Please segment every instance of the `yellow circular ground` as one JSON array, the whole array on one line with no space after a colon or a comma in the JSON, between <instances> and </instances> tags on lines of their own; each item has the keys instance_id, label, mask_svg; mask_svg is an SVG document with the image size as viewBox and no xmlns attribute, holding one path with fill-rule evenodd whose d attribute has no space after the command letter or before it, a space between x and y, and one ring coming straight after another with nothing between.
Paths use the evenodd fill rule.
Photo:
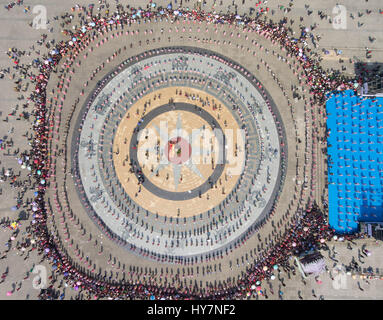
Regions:
<instances>
[{"instance_id":1,"label":"yellow circular ground","mask_svg":"<svg viewBox=\"0 0 383 320\"><path fill-rule=\"evenodd\" d=\"M238 123L223 103L205 92L193 88L183 87L168 87L149 94L137 101L123 117L117 129L113 146L113 160L117 176L129 196L141 207L159 215L177 217L187 217L199 214L213 208L223 201L233 188L238 180L240 172L236 170L240 164L244 162L244 149L243 140L237 138ZM175 102L185 102L201 107L212 115L220 125L223 130L231 129L233 133L233 143L232 162L226 165L223 173L214 187L199 197L183 201L174 201L161 198L154 195L139 184L135 174L129 171L129 152L130 138L138 122L143 116L156 108L169 102L170 98ZM203 179L196 172L185 165L181 166L178 183L175 182L174 171L172 164L163 167L155 174L159 159L152 150L156 147L157 143L161 143L161 138L156 129L165 124L170 138L177 127L177 121L181 120L183 137L187 137L195 129L205 127L210 128L209 124L203 119L197 115L187 111L174 110L161 114L150 122L146 127L137 148L139 161L146 179L148 179L159 188L173 192L184 192L195 188L203 184L213 171L215 166L214 152L216 148L215 140L201 137L200 144L205 151L213 149L211 157L196 154L192 156L192 161ZM202 102L211 104L203 107ZM198 147L191 145L193 150ZM195 99L189 98L194 94ZM184 96L187 91L189 97ZM148 149L148 154L144 151Z\"/></svg>"},{"instance_id":2,"label":"yellow circular ground","mask_svg":"<svg viewBox=\"0 0 383 320\"><path fill-rule=\"evenodd\" d=\"M206 180L214 171L211 160L214 159L214 155L219 153L219 149L215 150L213 143L213 151L209 150L207 144L203 145L204 142L209 142L202 139L202 134L198 134L197 143L192 144L192 139L189 139L189 135L193 130L204 127L209 128L209 124L202 118L195 114L185 111L179 111L177 110L164 113L152 120L143 131L147 138L151 135L149 142L144 136L138 145L138 150L143 150L139 154L140 164L144 174L152 183L161 188L173 192L184 192L198 187L206 181ZM191 162L198 171L193 171L193 168L188 168L184 162L180 170L180 175L177 183L175 182L174 171L174 164L170 161L156 174L157 165L161 165L160 158L157 158L155 153L151 154L150 151L155 149L158 143L162 140L154 128L160 128L166 126L169 138L180 135L191 144ZM177 133L177 120L181 118L182 130ZM203 152L212 154L211 158L207 155L203 158ZM148 156L144 153L150 146ZM176 158L175 150L173 152L172 157ZM198 154L195 153L198 148L199 150ZM163 158L168 158L164 155Z\"/></svg>"}]
</instances>

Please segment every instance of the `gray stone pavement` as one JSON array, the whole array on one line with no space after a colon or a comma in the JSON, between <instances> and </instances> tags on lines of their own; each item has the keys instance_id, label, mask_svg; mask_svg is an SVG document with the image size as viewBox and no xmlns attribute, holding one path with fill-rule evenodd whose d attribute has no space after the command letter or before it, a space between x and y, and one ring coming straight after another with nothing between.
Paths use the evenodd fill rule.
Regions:
<instances>
[{"instance_id":1,"label":"gray stone pavement","mask_svg":"<svg viewBox=\"0 0 383 320\"><path fill-rule=\"evenodd\" d=\"M292 273L288 274L283 271L275 273L276 277L275 281L262 282L261 286L265 291L268 297L260 296L257 298L261 300L272 299L280 299L278 293L280 289L283 293L282 300L317 300L321 299L328 300L379 300L383 299L383 294L382 290L383 284L382 276L383 276L381 260L382 252L382 241L377 242L371 239L362 239L354 241L356 243L351 245L352 250L347 248L347 242L332 241L328 243L330 251L321 251L326 261L326 266L327 270L316 277L312 275L304 279L301 274L297 270L295 277ZM346 271L346 267L350 264L353 258L359 263L361 270ZM358 252L363 246L371 252L370 256L358 259ZM370 267L373 273L367 273Z\"/></svg>"},{"instance_id":2,"label":"gray stone pavement","mask_svg":"<svg viewBox=\"0 0 383 320\"><path fill-rule=\"evenodd\" d=\"M285 14L278 7L280 1L269 1L266 5L275 11L274 15L269 13L268 17L276 20L285 16L292 17L296 21L293 26L298 33L299 16L303 15L304 19L303 24L307 26L314 23L319 24L313 33L322 37L318 44L318 51L324 48L329 50L336 48L344 51L341 56L345 61L348 73L352 74L354 66L345 60L354 57L365 60L365 47L372 49L373 53L371 61L378 61L382 60L381 36L381 16L378 11L380 4L379 0L366 2L362 1L353 2L349 1L345 2L348 12L357 18L348 18L347 30L334 30L328 20L320 20L316 12L317 8L329 15L337 1L322 1L317 3L314 12L309 16L303 14L308 11L304 8L306 1L295 1L291 11ZM37 41L43 32L52 35L46 30L35 30L26 25L32 21L32 13L24 14L19 6L8 11L1 7L0 16L0 22L4 28L0 28L0 45L1 51L7 51L9 47L28 48ZM14 142L11 152L18 148L22 150L28 149L28 140L22 136L27 129L24 120L15 120L15 116L9 116L10 122L2 122L0 129L0 136L12 135ZM378 294L382 292L380 282L375 280L371 286L362 284L365 291L358 290L353 283L351 290L341 291L333 291L327 298L339 299L343 297L352 298L382 298ZM0 200L0 207L1 217L15 218L19 211L12 211L11 207L16 204L17 189L9 187L7 182L1 182L2 193ZM2 96L1 117L3 118L13 110L16 104L21 104L17 98L18 94L13 91L12 81L1 79ZM43 4L47 6L50 23L54 28L55 37L61 28L52 19L55 15L67 10L70 3L87 3L87 1L75 1L57 2L29 1L27 5ZM3 293L12 289L12 282L22 279L33 264L38 262L40 258L32 254L27 263L21 268L10 268L10 274L4 283L0 284ZM1 166L14 169L17 174L20 169L23 173L18 179L22 181L27 178L27 170L21 170L14 156L7 156L3 153L1 157ZM36 297L36 290L28 286L26 280L19 292L17 291L10 297L24 299L28 293L31 299ZM13 250L14 254L8 254L7 263L2 260L1 265L3 271L6 265L17 266L22 265L17 251ZM342 68L338 62L339 56L323 56L323 63L325 67ZM260 78L278 103L282 96L278 97L277 88L271 77L267 82ZM0 63L2 67L11 66L11 62L7 56L1 54ZM286 286L294 299L295 288L300 288L296 281ZM217 0L215 10L227 10L229 2L225 0L221 6ZM239 258L250 248L245 246L235 251ZM9 231L1 233L1 244L5 243L9 238ZM284 73L283 68L271 65L277 75ZM366 11L367 7L373 11L369 16L365 12L362 17L358 18L358 12ZM247 0L244 5L238 4L238 10L246 10L250 5ZM303 120L300 115L296 115L295 125L299 125ZM229 48L230 54L237 56L238 52L237 48ZM239 274L240 272L230 271L227 266L222 273ZM369 34L377 39L371 44L368 39ZM372 258L380 256L378 248L373 253ZM308 298L310 291L307 286L303 290L308 293L303 297ZM245 55L240 53L237 58L241 60L245 59ZM210 2L202 8L212 8ZM371 261L379 267L381 261ZM219 278L216 274L209 277L210 279ZM347 251L345 251L343 259L347 260ZM148 261L144 260L141 265L148 265ZM358 28L358 22L365 24ZM28 191L27 196L32 197L32 193ZM133 5L139 1L128 2ZM27 96L27 92L23 92L23 96ZM282 201L288 202L289 197ZM37 49L45 50L35 45ZM251 70L257 75L257 70ZM264 232L261 239L265 239ZM310 3L310 9L314 4ZM235 256L231 259L235 262ZM317 289L312 282L313 288ZM346 43L339 42L340 39ZM286 292L285 297L289 296Z\"/></svg>"}]
</instances>

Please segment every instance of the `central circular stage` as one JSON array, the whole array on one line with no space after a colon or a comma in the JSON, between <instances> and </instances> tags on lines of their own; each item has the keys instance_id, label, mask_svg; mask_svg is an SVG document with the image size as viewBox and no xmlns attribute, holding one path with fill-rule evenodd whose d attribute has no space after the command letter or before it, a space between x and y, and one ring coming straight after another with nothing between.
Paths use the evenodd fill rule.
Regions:
<instances>
[{"instance_id":1,"label":"central circular stage","mask_svg":"<svg viewBox=\"0 0 383 320\"><path fill-rule=\"evenodd\" d=\"M145 248L156 255L193 256L220 249L244 235L247 231L268 214L275 201L284 179L280 171L287 151L282 122L271 98L265 90L259 91L260 83L242 67L230 60L211 51L187 47L177 48L165 48L146 52L138 57L131 57L100 81L82 108L82 116L78 117L72 144L78 143L78 150L73 150L74 166L81 179L81 183L77 185L79 194L84 194L83 203L89 215L95 218L127 248Z\"/></svg>"}]
</instances>

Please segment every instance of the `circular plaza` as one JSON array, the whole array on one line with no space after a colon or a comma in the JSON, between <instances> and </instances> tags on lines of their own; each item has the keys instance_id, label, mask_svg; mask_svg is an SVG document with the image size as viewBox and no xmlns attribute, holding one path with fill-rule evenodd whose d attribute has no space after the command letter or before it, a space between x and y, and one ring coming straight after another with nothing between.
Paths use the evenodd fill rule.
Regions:
<instances>
[{"instance_id":1,"label":"circular plaza","mask_svg":"<svg viewBox=\"0 0 383 320\"><path fill-rule=\"evenodd\" d=\"M282 188L281 169L285 161L286 150L284 141L284 129L273 102L266 99L256 88L257 80L241 67L212 52L200 49L186 48L166 48L145 52L137 62L137 57L123 61L116 70L102 79L84 106L83 115L79 117L72 145L80 147L72 150L76 175L80 178L79 192L84 205L94 217L127 247L142 248L155 255L170 255L190 257L216 250L234 241L268 214L278 192ZM137 218L144 223L137 223Z\"/></svg>"},{"instance_id":2,"label":"circular plaza","mask_svg":"<svg viewBox=\"0 0 383 320\"><path fill-rule=\"evenodd\" d=\"M155 288L162 287L208 297L218 285L224 288L235 287L252 265L262 263L269 252L293 225L297 214L311 207L316 199L320 199L322 186L317 181L317 117L318 101L307 93L316 85L306 79L307 56L281 42L285 38L275 30L259 22L251 21L244 25L233 23L216 23L186 15L180 19L169 11L166 15L137 19L130 17L114 23L91 25L79 35L72 35L46 85L47 153L47 188L39 199L47 215L43 223L57 244L58 254L77 270L73 276L82 278L81 282L98 281L109 286L133 285L137 283Z\"/></svg>"}]
</instances>

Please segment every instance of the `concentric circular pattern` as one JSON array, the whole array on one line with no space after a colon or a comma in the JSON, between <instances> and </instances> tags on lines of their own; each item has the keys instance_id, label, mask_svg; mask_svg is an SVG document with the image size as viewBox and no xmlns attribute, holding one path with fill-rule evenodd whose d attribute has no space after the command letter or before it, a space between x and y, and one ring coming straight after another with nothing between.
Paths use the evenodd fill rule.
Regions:
<instances>
[{"instance_id":1,"label":"concentric circular pattern","mask_svg":"<svg viewBox=\"0 0 383 320\"><path fill-rule=\"evenodd\" d=\"M102 80L103 85L96 88L91 98L85 106L78 153L79 172L86 197L85 205L90 202L91 208L107 227L124 242L153 251L157 254L173 254L179 256L192 256L219 249L225 244L235 240L269 211L282 182L280 178L280 139L273 109L255 87L254 81L245 76L248 72L214 53L195 48L178 48L146 52L143 59L123 62L115 73ZM207 237L206 241L200 241L200 235L194 234L196 219L204 227ZM134 221L140 216L145 216L145 225L139 225ZM177 149L178 155L169 155L169 145ZM182 236L175 242L171 235L174 231ZM176 226L167 225L167 219L176 219ZM218 220L226 222L218 227ZM154 251L151 243L157 244ZM137 238L136 233L144 236Z\"/></svg>"},{"instance_id":2,"label":"concentric circular pattern","mask_svg":"<svg viewBox=\"0 0 383 320\"><path fill-rule=\"evenodd\" d=\"M47 88L47 106L50 126L48 151L50 171L50 188L46 189L47 224L60 244L60 253L70 257L76 267L83 267L95 276L113 273L113 281L127 280L122 274L127 271L129 283L147 283L163 285L170 273L175 287L193 287L196 280L202 286L211 279L212 259L219 259L220 270L212 279L234 285L232 277L238 278L247 266L244 259L256 260L267 251L289 226L291 217L320 197L316 190L316 134L314 129L316 106L306 94L302 64L274 40L270 39L270 32L256 23L250 28L197 22L190 18L174 22L163 19L105 27L77 42L61 61L57 73L52 73ZM202 128L221 128L224 135L214 134L200 145L189 138L192 131ZM290 86L301 89L303 100L294 100ZM170 135L162 137L158 130L164 122ZM225 129L233 129L232 142L238 146L230 150L230 132ZM207 163L199 162L210 151ZM158 168L161 158L167 165ZM219 163L220 153L227 162ZM244 129L244 135L237 134L237 129ZM175 263L187 264L181 269ZM236 260L237 268L231 268Z\"/></svg>"}]
</instances>

